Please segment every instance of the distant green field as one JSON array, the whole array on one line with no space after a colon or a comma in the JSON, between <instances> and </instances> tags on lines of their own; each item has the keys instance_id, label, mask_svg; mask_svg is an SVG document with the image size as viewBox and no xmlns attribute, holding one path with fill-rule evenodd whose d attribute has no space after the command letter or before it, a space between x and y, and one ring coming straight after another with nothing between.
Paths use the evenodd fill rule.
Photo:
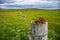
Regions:
<instances>
[{"instance_id":1,"label":"distant green field","mask_svg":"<svg viewBox=\"0 0 60 40\"><path fill-rule=\"evenodd\" d=\"M33 19L34 21L41 17L46 19L48 22L48 40L60 40L60 10L34 10L30 9L32 10L0 10L0 40L28 40L30 29L30 24ZM21 14L21 12L22 12L22 13Z\"/></svg>"}]
</instances>

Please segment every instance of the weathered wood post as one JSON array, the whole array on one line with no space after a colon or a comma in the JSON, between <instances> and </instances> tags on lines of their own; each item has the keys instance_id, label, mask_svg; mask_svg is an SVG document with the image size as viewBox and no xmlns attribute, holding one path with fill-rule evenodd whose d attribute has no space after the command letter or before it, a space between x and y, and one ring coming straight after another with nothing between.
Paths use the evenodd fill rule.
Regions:
<instances>
[{"instance_id":1,"label":"weathered wood post","mask_svg":"<svg viewBox=\"0 0 60 40\"><path fill-rule=\"evenodd\" d=\"M30 35L29 40L48 40L48 23L45 19L41 18L38 18L40 19L36 21L31 23L31 31Z\"/></svg>"}]
</instances>

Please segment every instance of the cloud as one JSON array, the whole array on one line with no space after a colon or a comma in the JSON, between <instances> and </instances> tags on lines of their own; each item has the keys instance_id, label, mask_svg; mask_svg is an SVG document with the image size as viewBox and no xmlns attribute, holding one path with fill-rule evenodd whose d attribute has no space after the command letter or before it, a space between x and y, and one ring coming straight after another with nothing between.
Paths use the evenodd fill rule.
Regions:
<instances>
[{"instance_id":1,"label":"cloud","mask_svg":"<svg viewBox=\"0 0 60 40\"><path fill-rule=\"evenodd\" d=\"M48 8L49 9L50 8L54 9L52 8L56 9L60 9L60 1L58 0L59 1L55 0L47 0L49 1L43 0L0 0L0 8L13 9L26 8Z\"/></svg>"},{"instance_id":2,"label":"cloud","mask_svg":"<svg viewBox=\"0 0 60 40\"><path fill-rule=\"evenodd\" d=\"M0 4L9 3L13 3L15 1L13 0L0 0Z\"/></svg>"}]
</instances>

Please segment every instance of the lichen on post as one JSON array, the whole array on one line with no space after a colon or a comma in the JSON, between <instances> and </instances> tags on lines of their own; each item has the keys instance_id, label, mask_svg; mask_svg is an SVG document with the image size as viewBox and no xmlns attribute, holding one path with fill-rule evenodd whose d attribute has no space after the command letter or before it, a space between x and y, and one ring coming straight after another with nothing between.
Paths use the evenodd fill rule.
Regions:
<instances>
[{"instance_id":1,"label":"lichen on post","mask_svg":"<svg viewBox=\"0 0 60 40\"><path fill-rule=\"evenodd\" d=\"M39 19L32 23L31 24L30 28L31 26L30 34L31 32L30 36L30 40L48 40L48 23L45 19L41 18L39 18Z\"/></svg>"}]
</instances>

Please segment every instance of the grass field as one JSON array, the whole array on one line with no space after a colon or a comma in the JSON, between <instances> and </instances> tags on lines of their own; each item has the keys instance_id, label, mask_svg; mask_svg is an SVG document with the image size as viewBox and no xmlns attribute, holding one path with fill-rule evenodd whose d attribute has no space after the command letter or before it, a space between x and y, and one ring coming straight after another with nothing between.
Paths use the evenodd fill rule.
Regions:
<instances>
[{"instance_id":1,"label":"grass field","mask_svg":"<svg viewBox=\"0 0 60 40\"><path fill-rule=\"evenodd\" d=\"M60 40L60 10L29 10L25 9L27 10L0 10L0 40L28 40L30 29L30 24L33 19L34 21L41 17L46 19L47 20L49 25L48 26L48 40ZM21 12L22 12L22 13L21 14Z\"/></svg>"}]
</instances>

